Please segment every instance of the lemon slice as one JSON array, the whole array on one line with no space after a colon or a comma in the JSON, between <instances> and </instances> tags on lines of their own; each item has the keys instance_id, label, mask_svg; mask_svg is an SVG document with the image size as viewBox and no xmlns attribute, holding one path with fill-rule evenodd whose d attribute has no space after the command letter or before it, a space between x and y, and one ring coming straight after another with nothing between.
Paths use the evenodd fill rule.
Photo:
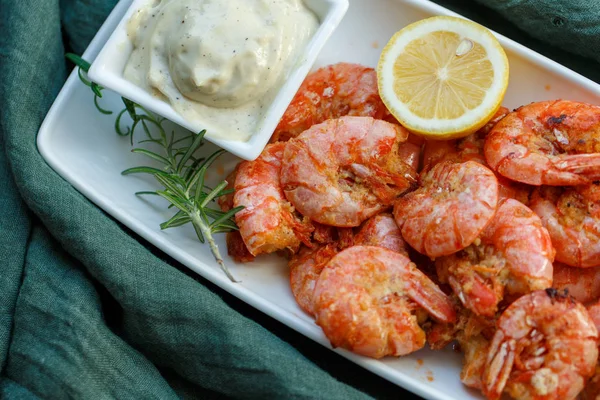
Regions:
<instances>
[{"instance_id":1,"label":"lemon slice","mask_svg":"<svg viewBox=\"0 0 600 400\"><path fill-rule=\"evenodd\" d=\"M408 129L423 136L439 140L463 137L481 128L494 114L500 106L508 85L509 73L508 59L503 49L491 32L481 25L460 18L440 16L417 21L396 33L382 51L378 66L378 84L381 97L392 114Z\"/></svg>"}]
</instances>

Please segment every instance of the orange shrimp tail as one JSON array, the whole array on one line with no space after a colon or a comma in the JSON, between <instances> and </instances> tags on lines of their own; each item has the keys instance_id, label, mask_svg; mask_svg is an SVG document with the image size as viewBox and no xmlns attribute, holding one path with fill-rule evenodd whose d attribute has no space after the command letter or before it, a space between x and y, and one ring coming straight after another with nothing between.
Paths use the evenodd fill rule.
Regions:
<instances>
[{"instance_id":1,"label":"orange shrimp tail","mask_svg":"<svg viewBox=\"0 0 600 400\"><path fill-rule=\"evenodd\" d=\"M497 304L502 298L502 294L503 290L499 290L489 286L481 276L472 270L467 273L458 273L449 277L448 282L454 291L468 309L481 316L493 316L497 310ZM496 286L501 288L500 284Z\"/></svg>"},{"instance_id":2,"label":"orange shrimp tail","mask_svg":"<svg viewBox=\"0 0 600 400\"><path fill-rule=\"evenodd\" d=\"M490 400L498 400L501 396L515 361L515 343L511 341L505 342L503 334L499 331L495 336L491 344L487 359L487 367L484 373L483 380L483 386L482 393Z\"/></svg>"},{"instance_id":3,"label":"orange shrimp tail","mask_svg":"<svg viewBox=\"0 0 600 400\"><path fill-rule=\"evenodd\" d=\"M407 284L407 290L410 298L423 308L435 319L440 322L451 323L456 322L457 316L456 311L452 302L436 284L428 278L419 270L414 266L412 277Z\"/></svg>"},{"instance_id":4,"label":"orange shrimp tail","mask_svg":"<svg viewBox=\"0 0 600 400\"><path fill-rule=\"evenodd\" d=\"M553 162L556 168L567 173L576 174L580 179L582 184L588 183L592 181L600 179L600 153L588 154L562 155L557 157Z\"/></svg>"}]
</instances>

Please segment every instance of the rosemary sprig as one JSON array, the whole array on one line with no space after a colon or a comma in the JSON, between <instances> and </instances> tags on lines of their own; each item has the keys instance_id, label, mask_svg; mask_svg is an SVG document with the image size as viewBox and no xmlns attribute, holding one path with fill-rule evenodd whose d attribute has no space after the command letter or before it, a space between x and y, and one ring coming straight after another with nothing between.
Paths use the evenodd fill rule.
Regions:
<instances>
[{"instance_id":1,"label":"rosemary sprig","mask_svg":"<svg viewBox=\"0 0 600 400\"><path fill-rule=\"evenodd\" d=\"M86 86L90 87L94 95L94 104L98 111L105 115L109 115L113 113L112 111L104 109L99 104L97 99L102 98L102 91L104 88L91 81L84 77L82 71L83 71L87 74L91 65L85 60L79 56L75 54L71 53L66 53L65 57L74 63L78 68L78 75L80 79Z\"/></svg>"},{"instance_id":2,"label":"rosemary sprig","mask_svg":"<svg viewBox=\"0 0 600 400\"><path fill-rule=\"evenodd\" d=\"M232 217L243 207L238 207L226 212L208 207L218 198L231 192L225 189L228 181L223 181L212 189L205 185L205 179L208 169L217 158L226 151L222 150L216 151L206 158L195 158L194 154L198 148L202 146L205 130L196 135L192 133L182 139L175 140L174 133L167 135L163 125L164 120L148 113L140 114L138 110L145 110L134 102L126 108L133 120L132 128L126 128L132 131L141 124L146 135L145 143L153 143L161 147L162 155L144 148L133 148L132 152L144 155L162 164L162 169L145 166L129 168L121 173L125 175L143 173L152 174L164 189L153 192L139 192L135 195L157 195L169 201L178 211L167 221L160 225L161 229L167 229L191 223L201 243L208 242L212 253L223 272L234 282L236 281L227 268L212 234L231 231L238 229ZM158 133L153 135L149 126L153 126Z\"/></svg>"},{"instance_id":3,"label":"rosemary sprig","mask_svg":"<svg viewBox=\"0 0 600 400\"><path fill-rule=\"evenodd\" d=\"M135 130L141 127L146 137L137 143L152 143L160 148L160 154L143 147L133 148L131 152L144 155L160 164L160 168L141 166L126 169L121 175L129 175L142 173L151 174L164 189L139 192L135 195L157 195L171 202L169 208L176 208L177 212L171 218L160 225L163 230L191 223L200 242L207 242L215 259L222 270L232 282L237 282L226 266L212 234L228 232L239 229L232 217L244 207L237 207L225 212L210 207L218 197L230 194L232 190L226 190L227 181L223 181L214 188L206 187L205 180L208 169L225 150L216 151L206 158L197 158L194 154L203 144L205 130L197 134L193 133L177 140L173 130L168 135L164 125L165 119L154 115L143 107L123 97L124 107L115 118L115 132L122 136L129 136L132 146ZM102 114L112 114L112 112L99 107L97 99L102 97L102 87L84 78L81 72L82 68L86 73L91 65L79 56L70 53L66 56L79 67L79 76L83 83L90 87L94 94L94 104ZM122 119L126 112L132 121L131 125L123 125Z\"/></svg>"}]
</instances>

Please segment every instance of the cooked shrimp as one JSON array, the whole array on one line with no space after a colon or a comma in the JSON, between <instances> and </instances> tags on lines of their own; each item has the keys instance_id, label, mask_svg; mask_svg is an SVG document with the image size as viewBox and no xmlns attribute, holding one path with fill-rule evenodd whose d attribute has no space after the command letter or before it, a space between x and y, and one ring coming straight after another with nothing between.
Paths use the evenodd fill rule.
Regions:
<instances>
[{"instance_id":1,"label":"cooked shrimp","mask_svg":"<svg viewBox=\"0 0 600 400\"><path fill-rule=\"evenodd\" d=\"M600 178L600 107L588 104L571 101L558 100L534 103L519 108L505 117L492 129L485 142L484 150L487 163L496 171L509 179L533 185L551 185L556 186L585 184Z\"/></svg>"},{"instance_id":2,"label":"cooked shrimp","mask_svg":"<svg viewBox=\"0 0 600 400\"><path fill-rule=\"evenodd\" d=\"M496 332L496 318L483 318L470 314L463 329L457 333L457 340L464 354L463 365L460 376L461 382L467 386L476 389L483 390L482 376L486 366L487 358L491 340Z\"/></svg>"},{"instance_id":3,"label":"cooked shrimp","mask_svg":"<svg viewBox=\"0 0 600 400\"><path fill-rule=\"evenodd\" d=\"M489 169L473 161L462 163L441 162L420 178L421 187L399 199L394 206L394 215L406 242L419 252L433 258L454 253L467 247L477 238L492 218L495 212L498 200L498 185L496 177Z\"/></svg>"},{"instance_id":4,"label":"cooked shrimp","mask_svg":"<svg viewBox=\"0 0 600 400\"><path fill-rule=\"evenodd\" d=\"M457 323L453 324L434 323L429 331L427 335L427 340L433 350L442 349L454 341L458 342L458 349L463 352L463 365L460 376L462 383L469 387L482 390L482 375L485 368L490 341L496 330L496 318L483 317L475 315L470 311L464 308L459 308L458 312Z\"/></svg>"},{"instance_id":5,"label":"cooked shrimp","mask_svg":"<svg viewBox=\"0 0 600 400\"><path fill-rule=\"evenodd\" d=\"M501 107L487 124L477 132L461 139L445 141L426 140L423 152L424 168L425 171L431 169L434 165L444 161L451 161L457 163L469 161L474 161L487 166L483 150L486 136L496 123L510 112L507 108Z\"/></svg>"},{"instance_id":6,"label":"cooked shrimp","mask_svg":"<svg viewBox=\"0 0 600 400\"><path fill-rule=\"evenodd\" d=\"M299 253L292 256L288 264L290 268L290 281L292 291L297 302L305 312L312 314L312 300L315 284L322 270L332 257L342 250L353 245L367 245L384 247L408 256L406 245L402 238L400 231L395 222L392 215L387 213L382 213L371 218L364 223L356 235L352 235L351 228L337 228L337 238L326 245L312 248L302 248Z\"/></svg>"},{"instance_id":7,"label":"cooked shrimp","mask_svg":"<svg viewBox=\"0 0 600 400\"><path fill-rule=\"evenodd\" d=\"M478 315L492 316L496 313L498 304L504 297L505 291L513 297L552 286L554 250L548 233L538 216L526 206L513 199L505 199L499 203L495 216L482 233L477 241L458 253L436 259L436 268L441 282L450 284L453 290L465 307Z\"/></svg>"},{"instance_id":8,"label":"cooked shrimp","mask_svg":"<svg viewBox=\"0 0 600 400\"><path fill-rule=\"evenodd\" d=\"M600 399L600 359L596 366L594 374L590 380L586 383L583 392L581 392L580 397L581 400L595 400ZM600 331L600 300L587 306L587 310L597 329Z\"/></svg>"},{"instance_id":9,"label":"cooked shrimp","mask_svg":"<svg viewBox=\"0 0 600 400\"><path fill-rule=\"evenodd\" d=\"M532 194L530 206L540 217L544 225L548 229L554 246L556 250L556 260L575 267L589 267L600 266L600 183L570 188L546 187L541 187Z\"/></svg>"},{"instance_id":10,"label":"cooked shrimp","mask_svg":"<svg viewBox=\"0 0 600 400\"><path fill-rule=\"evenodd\" d=\"M290 271L290 283L291 289L297 303L303 311L309 314L313 315L313 298L314 288L323 268L340 250L337 243L332 243L314 248L302 247L298 253L293 255L288 264Z\"/></svg>"},{"instance_id":11,"label":"cooked shrimp","mask_svg":"<svg viewBox=\"0 0 600 400\"><path fill-rule=\"evenodd\" d=\"M456 322L451 324L434 322L429 330L427 339L431 349L436 350L443 349L454 341L458 341L459 343L468 342L473 338L484 333L489 340L495 331L495 319L476 315L469 310L461 306L455 295L450 298L456 300L457 318Z\"/></svg>"},{"instance_id":12,"label":"cooked shrimp","mask_svg":"<svg viewBox=\"0 0 600 400\"><path fill-rule=\"evenodd\" d=\"M404 255L381 247L369 246L353 246L337 254L322 271L315 288L313 302L317 322L334 347L341 347L366 356L378 358L388 355L398 356L408 354L423 347L425 343L425 334L419 324L420 320L428 314L438 321L453 322L457 316L449 298Z\"/></svg>"},{"instance_id":13,"label":"cooked shrimp","mask_svg":"<svg viewBox=\"0 0 600 400\"><path fill-rule=\"evenodd\" d=\"M590 304L586 307L590 316L599 332L600 332L600 299L596 299L593 303Z\"/></svg>"},{"instance_id":14,"label":"cooked shrimp","mask_svg":"<svg viewBox=\"0 0 600 400\"><path fill-rule=\"evenodd\" d=\"M366 221L361 227L354 239L356 245L380 246L402 254L408 257L408 248L402 237L401 233L393 217L390 213L383 213L375 216Z\"/></svg>"},{"instance_id":15,"label":"cooked shrimp","mask_svg":"<svg viewBox=\"0 0 600 400\"><path fill-rule=\"evenodd\" d=\"M284 141L295 137L312 126L323 122L329 119L335 119L347 115L372 117L376 119L388 119L390 114L380 98L378 88L376 73L374 69L355 64L340 63L324 67L308 75L284 114L272 137L271 142Z\"/></svg>"},{"instance_id":16,"label":"cooked shrimp","mask_svg":"<svg viewBox=\"0 0 600 400\"><path fill-rule=\"evenodd\" d=\"M463 364L460 376L461 382L468 387L481 390L483 387L481 378L485 369L487 358L487 353L489 349L489 341L482 336L474 336L461 347L464 353Z\"/></svg>"},{"instance_id":17,"label":"cooked shrimp","mask_svg":"<svg viewBox=\"0 0 600 400\"><path fill-rule=\"evenodd\" d=\"M239 231L234 231L226 233L226 242L228 254L231 258L237 262L245 263L254 261L254 257L248 250ZM226 212L230 210L234 207L234 190L235 182L240 163L238 163L230 174L226 177L227 185L225 189L233 191L231 193L224 196L219 197L217 201L222 211Z\"/></svg>"},{"instance_id":18,"label":"cooked shrimp","mask_svg":"<svg viewBox=\"0 0 600 400\"><path fill-rule=\"evenodd\" d=\"M241 162L234 167L234 169L227 175L226 179L227 185L223 190L231 190L231 193L224 196L220 196L217 201L217 202L220 207L222 211L226 212L230 210L234 207L234 195L235 183Z\"/></svg>"},{"instance_id":19,"label":"cooked shrimp","mask_svg":"<svg viewBox=\"0 0 600 400\"><path fill-rule=\"evenodd\" d=\"M465 138L452 141L427 141L424 147L423 153L424 157L424 165L423 172L427 172L435 165L441 162L447 162L460 163L468 161L472 161L487 166L483 152L483 146L485 139L474 134ZM510 198L517 200L525 204L529 203L530 186L520 183L512 181L496 173L498 184L498 193L499 199Z\"/></svg>"},{"instance_id":20,"label":"cooked shrimp","mask_svg":"<svg viewBox=\"0 0 600 400\"><path fill-rule=\"evenodd\" d=\"M491 400L499 399L503 392L517 399L554 399L567 400L574 399L583 388L585 382L594 372L598 356L597 340L598 332L585 307L566 294L561 294L552 288L526 294L514 302L503 312L497 323L497 330L491 343L483 376L483 393Z\"/></svg>"},{"instance_id":21,"label":"cooked shrimp","mask_svg":"<svg viewBox=\"0 0 600 400\"><path fill-rule=\"evenodd\" d=\"M427 172L435 165L443 161L458 163L469 161L473 161L488 166L484 154L484 150L485 138L488 133L498 121L508 114L508 109L502 107L488 123L481 129L477 132L462 139L447 141L434 141L430 140L426 142L423 151L423 162L424 166L423 171ZM512 198L528 205L530 190L529 186L512 181L497 174L499 195L499 199L508 198Z\"/></svg>"},{"instance_id":22,"label":"cooked shrimp","mask_svg":"<svg viewBox=\"0 0 600 400\"><path fill-rule=\"evenodd\" d=\"M490 120L482 128L481 127L477 133L479 136L484 137L492 130L497 123L510 113L510 110L507 108L502 106L498 110Z\"/></svg>"},{"instance_id":23,"label":"cooked shrimp","mask_svg":"<svg viewBox=\"0 0 600 400\"><path fill-rule=\"evenodd\" d=\"M242 162L239 167L235 183L234 207L244 206L244 209L238 212L235 217L242 238L250 253L254 256L264 253L270 253L284 249L294 252L298 250L302 239L307 241L311 228L310 223L301 220L295 215L293 206L286 200L279 182L281 165L285 143L278 143L267 146L257 160Z\"/></svg>"},{"instance_id":24,"label":"cooked shrimp","mask_svg":"<svg viewBox=\"0 0 600 400\"><path fill-rule=\"evenodd\" d=\"M293 255L288 263L290 270L290 284L292 292L298 304L303 310L309 314L313 314L312 300L314 288L317 280L322 270L332 257L342 250L353 245L355 241L354 235L351 228L336 228L328 227L332 228L330 232L322 238L324 244L316 244L311 247L302 247L298 253ZM321 227L325 228L325 226L317 224L317 232Z\"/></svg>"},{"instance_id":25,"label":"cooked shrimp","mask_svg":"<svg viewBox=\"0 0 600 400\"><path fill-rule=\"evenodd\" d=\"M420 168L421 146L416 144L412 142L407 141L398 145L398 158L411 169L410 170L412 174L414 170L416 178L416 172L418 172Z\"/></svg>"},{"instance_id":26,"label":"cooked shrimp","mask_svg":"<svg viewBox=\"0 0 600 400\"><path fill-rule=\"evenodd\" d=\"M482 152L482 148L485 138L479 138L477 134L473 134L461 139L445 141L439 141L429 140L425 142L423 153L423 159L424 167L422 172L428 172L434 166L442 162L448 162L459 163L469 161L473 161L483 165L487 164L484 156Z\"/></svg>"},{"instance_id":27,"label":"cooked shrimp","mask_svg":"<svg viewBox=\"0 0 600 400\"><path fill-rule=\"evenodd\" d=\"M397 125L367 117L343 117L313 126L296 138L286 142L280 181L287 198L301 214L319 223L341 227L354 227L390 205L398 196L410 188L415 181L416 171L399 156L398 146L407 139L408 133L405 129Z\"/></svg>"},{"instance_id":28,"label":"cooked shrimp","mask_svg":"<svg viewBox=\"0 0 600 400\"><path fill-rule=\"evenodd\" d=\"M553 282L553 287L559 290L567 289L569 293L578 301L584 304L600 299L600 267L584 268L571 267L555 261L554 265Z\"/></svg>"}]
</instances>

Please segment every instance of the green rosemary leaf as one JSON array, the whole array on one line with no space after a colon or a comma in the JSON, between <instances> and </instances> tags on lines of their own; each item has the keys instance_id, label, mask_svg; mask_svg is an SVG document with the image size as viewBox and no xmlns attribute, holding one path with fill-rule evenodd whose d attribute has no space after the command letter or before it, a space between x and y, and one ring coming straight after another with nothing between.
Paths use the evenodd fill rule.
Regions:
<instances>
[{"instance_id":1,"label":"green rosemary leaf","mask_svg":"<svg viewBox=\"0 0 600 400\"><path fill-rule=\"evenodd\" d=\"M134 135L136 128L140 122L141 121L140 119L136 117L131 127L130 142L130 143L133 147L134 143Z\"/></svg>"},{"instance_id":2,"label":"green rosemary leaf","mask_svg":"<svg viewBox=\"0 0 600 400\"><path fill-rule=\"evenodd\" d=\"M182 142L189 140L193 141L194 137L195 139L195 134L191 133L190 135L186 136L185 136L174 141L172 141L171 146L171 147Z\"/></svg>"},{"instance_id":3,"label":"green rosemary leaf","mask_svg":"<svg viewBox=\"0 0 600 400\"><path fill-rule=\"evenodd\" d=\"M168 166L170 165L170 161L154 152L145 149L139 148L135 148L131 150L132 153L143 154Z\"/></svg>"},{"instance_id":4,"label":"green rosemary leaf","mask_svg":"<svg viewBox=\"0 0 600 400\"><path fill-rule=\"evenodd\" d=\"M140 191L135 193L136 196L152 195L156 196L158 195L156 191Z\"/></svg>"},{"instance_id":5,"label":"green rosemary leaf","mask_svg":"<svg viewBox=\"0 0 600 400\"><path fill-rule=\"evenodd\" d=\"M217 209L210 208L206 208L205 211L207 215L211 218L215 219L219 218L226 213L222 211Z\"/></svg>"},{"instance_id":6,"label":"green rosemary leaf","mask_svg":"<svg viewBox=\"0 0 600 400\"><path fill-rule=\"evenodd\" d=\"M122 100L125 105L126 109L126 110L133 121L137 121L138 117L135 108L135 103L130 100L127 99L122 97Z\"/></svg>"},{"instance_id":7,"label":"green rosemary leaf","mask_svg":"<svg viewBox=\"0 0 600 400\"><path fill-rule=\"evenodd\" d=\"M79 56L73 53L67 53L66 52L65 57L72 62L77 66L82 69L86 72L88 72L91 65L91 64Z\"/></svg>"},{"instance_id":8,"label":"green rosemary leaf","mask_svg":"<svg viewBox=\"0 0 600 400\"><path fill-rule=\"evenodd\" d=\"M145 120L142 120L142 124L144 131L146 134L148 138L152 138L152 136L147 124Z\"/></svg>"},{"instance_id":9,"label":"green rosemary leaf","mask_svg":"<svg viewBox=\"0 0 600 400\"><path fill-rule=\"evenodd\" d=\"M117 114L117 117L115 121L115 130L118 135L123 136L128 136L131 132L131 128L129 127L128 126L126 131L122 131L121 128L121 119L123 115L123 114L128 110L124 109Z\"/></svg>"},{"instance_id":10,"label":"green rosemary leaf","mask_svg":"<svg viewBox=\"0 0 600 400\"><path fill-rule=\"evenodd\" d=\"M225 189L220 192L217 197L220 197L225 196L231 194L232 194L236 191L233 189ZM225 180L226 184L230 184L226 181Z\"/></svg>"},{"instance_id":11,"label":"green rosemary leaf","mask_svg":"<svg viewBox=\"0 0 600 400\"><path fill-rule=\"evenodd\" d=\"M160 196L164 198L171 203L176 207L182 211L187 213L190 211L187 207L185 203L185 200L179 198L166 191L159 191L156 193Z\"/></svg>"},{"instance_id":12,"label":"green rosemary leaf","mask_svg":"<svg viewBox=\"0 0 600 400\"><path fill-rule=\"evenodd\" d=\"M205 239L201 229L198 225L197 223L193 223L193 226L197 235L198 238L201 243L205 243Z\"/></svg>"},{"instance_id":13,"label":"green rosemary leaf","mask_svg":"<svg viewBox=\"0 0 600 400\"><path fill-rule=\"evenodd\" d=\"M230 220L226 220L222 222L217 226L216 225L214 229L220 229L220 232L226 232L237 231L240 229L239 228L235 222Z\"/></svg>"},{"instance_id":14,"label":"green rosemary leaf","mask_svg":"<svg viewBox=\"0 0 600 400\"><path fill-rule=\"evenodd\" d=\"M154 143L160 145L161 143L161 141L157 139L144 139L146 140L142 140L138 141L138 144L149 143Z\"/></svg>"},{"instance_id":15,"label":"green rosemary leaf","mask_svg":"<svg viewBox=\"0 0 600 400\"><path fill-rule=\"evenodd\" d=\"M179 157L184 155L189 151L189 147L183 147L185 148L173 149L172 153L173 157ZM186 161L187 163L187 160Z\"/></svg>"},{"instance_id":16,"label":"green rosemary leaf","mask_svg":"<svg viewBox=\"0 0 600 400\"><path fill-rule=\"evenodd\" d=\"M216 198L219 193L220 192L227 186L227 182L223 181L214 189L210 192L202 202L200 205L201 208L206 207L209 202Z\"/></svg>"},{"instance_id":17,"label":"green rosemary leaf","mask_svg":"<svg viewBox=\"0 0 600 400\"><path fill-rule=\"evenodd\" d=\"M169 224L170 225L161 224L160 227L163 231L164 230L172 228L176 228L187 224L191 222L191 218L187 217L174 222Z\"/></svg>"},{"instance_id":18,"label":"green rosemary leaf","mask_svg":"<svg viewBox=\"0 0 600 400\"><path fill-rule=\"evenodd\" d=\"M87 79L83 76L83 69L78 67L77 69L78 73L78 76L81 82L85 84L86 86L91 87L92 82Z\"/></svg>"},{"instance_id":19,"label":"green rosemary leaf","mask_svg":"<svg viewBox=\"0 0 600 400\"><path fill-rule=\"evenodd\" d=\"M98 111L103 114L108 115L109 115L114 113L110 110L103 109L98 103L98 100L99 96L94 96L94 104Z\"/></svg>"},{"instance_id":20,"label":"green rosemary leaf","mask_svg":"<svg viewBox=\"0 0 600 400\"><path fill-rule=\"evenodd\" d=\"M165 229L181 226L191 221L191 219L188 214L180 210L171 218L167 221L161 224L160 228L164 230Z\"/></svg>"},{"instance_id":21,"label":"green rosemary leaf","mask_svg":"<svg viewBox=\"0 0 600 400\"><path fill-rule=\"evenodd\" d=\"M207 169L203 167L198 170L198 171L192 178L192 180L188 186L188 190L192 191L191 190L195 184L194 202L199 203L204 199L206 195L204 192L204 185L205 177ZM194 183L195 180L198 183ZM197 178L194 177L197 176Z\"/></svg>"},{"instance_id":22,"label":"green rosemary leaf","mask_svg":"<svg viewBox=\"0 0 600 400\"><path fill-rule=\"evenodd\" d=\"M185 153L179 161L176 169L177 173L181 173L183 167L187 162L188 160L199 147L204 137L206 130L204 130L197 134L197 135L194 139L191 145L190 145Z\"/></svg>"},{"instance_id":23,"label":"green rosemary leaf","mask_svg":"<svg viewBox=\"0 0 600 400\"><path fill-rule=\"evenodd\" d=\"M102 98L102 94L101 91L103 88L95 83L93 81L90 86L91 88L91 89L96 96Z\"/></svg>"},{"instance_id":24,"label":"green rosemary leaf","mask_svg":"<svg viewBox=\"0 0 600 400\"><path fill-rule=\"evenodd\" d=\"M192 175L188 184L188 191L196 185L195 197L195 201L198 202L203 194L205 176L209 166L214 162L214 160L224 153L224 150L219 150L210 155L202 164L202 165L195 174ZM201 202L204 203L204 201Z\"/></svg>"},{"instance_id":25,"label":"green rosemary leaf","mask_svg":"<svg viewBox=\"0 0 600 400\"><path fill-rule=\"evenodd\" d=\"M183 177L188 184L188 187L192 188L189 184L191 178L194 173L194 171L196 171L198 167L205 159L204 157L200 157L200 158L194 160L192 164L186 167L186 169L184 172Z\"/></svg>"},{"instance_id":26,"label":"green rosemary leaf","mask_svg":"<svg viewBox=\"0 0 600 400\"><path fill-rule=\"evenodd\" d=\"M218 219L222 217L225 213L219 210L214 209L210 208L204 208L205 212L210 218L214 219ZM220 225L228 229L228 231L235 230L239 230L239 228L232 218L228 220L225 220L218 225ZM244 209L241 207L240 205L240 209Z\"/></svg>"},{"instance_id":27,"label":"green rosemary leaf","mask_svg":"<svg viewBox=\"0 0 600 400\"><path fill-rule=\"evenodd\" d=\"M155 174L155 177L159 182L162 185L167 189L171 191L171 193L183 199L187 197L183 190L179 186L177 182L172 175L167 175L167 176Z\"/></svg>"},{"instance_id":28,"label":"green rosemary leaf","mask_svg":"<svg viewBox=\"0 0 600 400\"><path fill-rule=\"evenodd\" d=\"M217 227L219 228L211 229L211 231L214 235L215 234L227 233L232 232L232 229L221 227Z\"/></svg>"},{"instance_id":29,"label":"green rosemary leaf","mask_svg":"<svg viewBox=\"0 0 600 400\"><path fill-rule=\"evenodd\" d=\"M123 175L129 175L133 174L144 173L154 175L168 176L168 173L159 169L153 167L141 166L139 167L133 167L125 170L120 173Z\"/></svg>"},{"instance_id":30,"label":"green rosemary leaf","mask_svg":"<svg viewBox=\"0 0 600 400\"><path fill-rule=\"evenodd\" d=\"M186 183L182 178L182 177L174 173L170 175L170 178L174 180L181 188L186 188Z\"/></svg>"},{"instance_id":31,"label":"green rosemary leaf","mask_svg":"<svg viewBox=\"0 0 600 400\"><path fill-rule=\"evenodd\" d=\"M236 207L223 214L222 216L214 220L210 225L211 229L214 229L225 223L232 218L235 214L243 209L243 207Z\"/></svg>"}]
</instances>

